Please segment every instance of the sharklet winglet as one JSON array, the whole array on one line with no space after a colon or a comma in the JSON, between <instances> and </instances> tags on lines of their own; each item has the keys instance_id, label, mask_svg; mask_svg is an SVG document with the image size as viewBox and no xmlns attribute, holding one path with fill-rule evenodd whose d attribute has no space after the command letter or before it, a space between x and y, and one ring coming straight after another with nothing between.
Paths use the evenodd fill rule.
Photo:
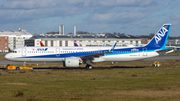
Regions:
<instances>
[{"instance_id":1,"label":"sharklet winglet","mask_svg":"<svg viewBox=\"0 0 180 101\"><path fill-rule=\"evenodd\" d=\"M116 42L110 51L113 52L116 46L117 42Z\"/></svg>"}]
</instances>

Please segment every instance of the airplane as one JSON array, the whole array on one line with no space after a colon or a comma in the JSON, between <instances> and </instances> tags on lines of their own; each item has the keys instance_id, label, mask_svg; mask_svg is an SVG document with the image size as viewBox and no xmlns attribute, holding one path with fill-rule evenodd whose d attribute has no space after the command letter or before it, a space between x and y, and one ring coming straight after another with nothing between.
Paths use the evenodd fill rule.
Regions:
<instances>
[{"instance_id":1,"label":"airplane","mask_svg":"<svg viewBox=\"0 0 180 101\"><path fill-rule=\"evenodd\" d=\"M166 45L169 33L171 26L171 24L164 24L155 35L148 44L142 47L116 47L116 42L112 48L110 47L24 47L15 49L11 52L5 55L6 59L11 61L32 62L63 62L63 65L68 68L71 67L79 67L82 62L87 63L86 68L91 69L92 69L92 67L91 63L100 62L113 62L111 61L118 62L141 60L154 57L161 55L163 55L172 50L171 48L167 48Z\"/></svg>"}]
</instances>

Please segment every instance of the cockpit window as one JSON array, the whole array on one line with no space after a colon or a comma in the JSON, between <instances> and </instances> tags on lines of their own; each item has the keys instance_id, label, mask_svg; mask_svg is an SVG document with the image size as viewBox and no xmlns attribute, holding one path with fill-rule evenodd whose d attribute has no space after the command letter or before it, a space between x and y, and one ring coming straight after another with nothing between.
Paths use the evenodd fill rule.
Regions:
<instances>
[{"instance_id":1,"label":"cockpit window","mask_svg":"<svg viewBox=\"0 0 180 101\"><path fill-rule=\"evenodd\" d=\"M17 51L11 51L11 53L17 53Z\"/></svg>"}]
</instances>

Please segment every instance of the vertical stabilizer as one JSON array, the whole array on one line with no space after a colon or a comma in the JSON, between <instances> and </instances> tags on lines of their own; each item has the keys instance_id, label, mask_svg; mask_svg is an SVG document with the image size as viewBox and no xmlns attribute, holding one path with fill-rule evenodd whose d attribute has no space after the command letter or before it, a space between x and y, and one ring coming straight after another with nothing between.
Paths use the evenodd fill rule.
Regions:
<instances>
[{"instance_id":1,"label":"vertical stabilizer","mask_svg":"<svg viewBox=\"0 0 180 101\"><path fill-rule=\"evenodd\" d=\"M74 46L78 47L79 45L75 42L74 41Z\"/></svg>"},{"instance_id":2,"label":"vertical stabilizer","mask_svg":"<svg viewBox=\"0 0 180 101\"><path fill-rule=\"evenodd\" d=\"M171 24L164 24L160 29L155 35L152 39L145 47L153 48L154 49L159 49L167 47L166 46L167 41L169 33L171 26Z\"/></svg>"},{"instance_id":3,"label":"vertical stabilizer","mask_svg":"<svg viewBox=\"0 0 180 101\"><path fill-rule=\"evenodd\" d=\"M45 46L42 42L41 40L40 43L41 47L45 47Z\"/></svg>"}]
</instances>

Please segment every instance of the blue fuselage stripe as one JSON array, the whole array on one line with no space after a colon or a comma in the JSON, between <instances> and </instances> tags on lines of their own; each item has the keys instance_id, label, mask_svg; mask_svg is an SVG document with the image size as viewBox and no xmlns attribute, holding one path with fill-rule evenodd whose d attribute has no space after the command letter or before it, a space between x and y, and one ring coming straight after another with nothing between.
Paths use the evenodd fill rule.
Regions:
<instances>
[{"instance_id":1,"label":"blue fuselage stripe","mask_svg":"<svg viewBox=\"0 0 180 101\"><path fill-rule=\"evenodd\" d=\"M23 57L18 57L21 58L60 58L75 57L79 57L91 55L98 54L96 55L107 52L110 50L102 50L98 51L94 51L82 52L66 53L54 54L56 53L52 54L44 55L32 56L28 56L30 54L26 54L28 55ZM131 54L138 53L147 52L151 52L155 51L154 49L143 47L133 47L135 48L131 48L117 49L113 49L115 50L111 53L104 54L106 55L104 56L118 55Z\"/></svg>"}]
</instances>

